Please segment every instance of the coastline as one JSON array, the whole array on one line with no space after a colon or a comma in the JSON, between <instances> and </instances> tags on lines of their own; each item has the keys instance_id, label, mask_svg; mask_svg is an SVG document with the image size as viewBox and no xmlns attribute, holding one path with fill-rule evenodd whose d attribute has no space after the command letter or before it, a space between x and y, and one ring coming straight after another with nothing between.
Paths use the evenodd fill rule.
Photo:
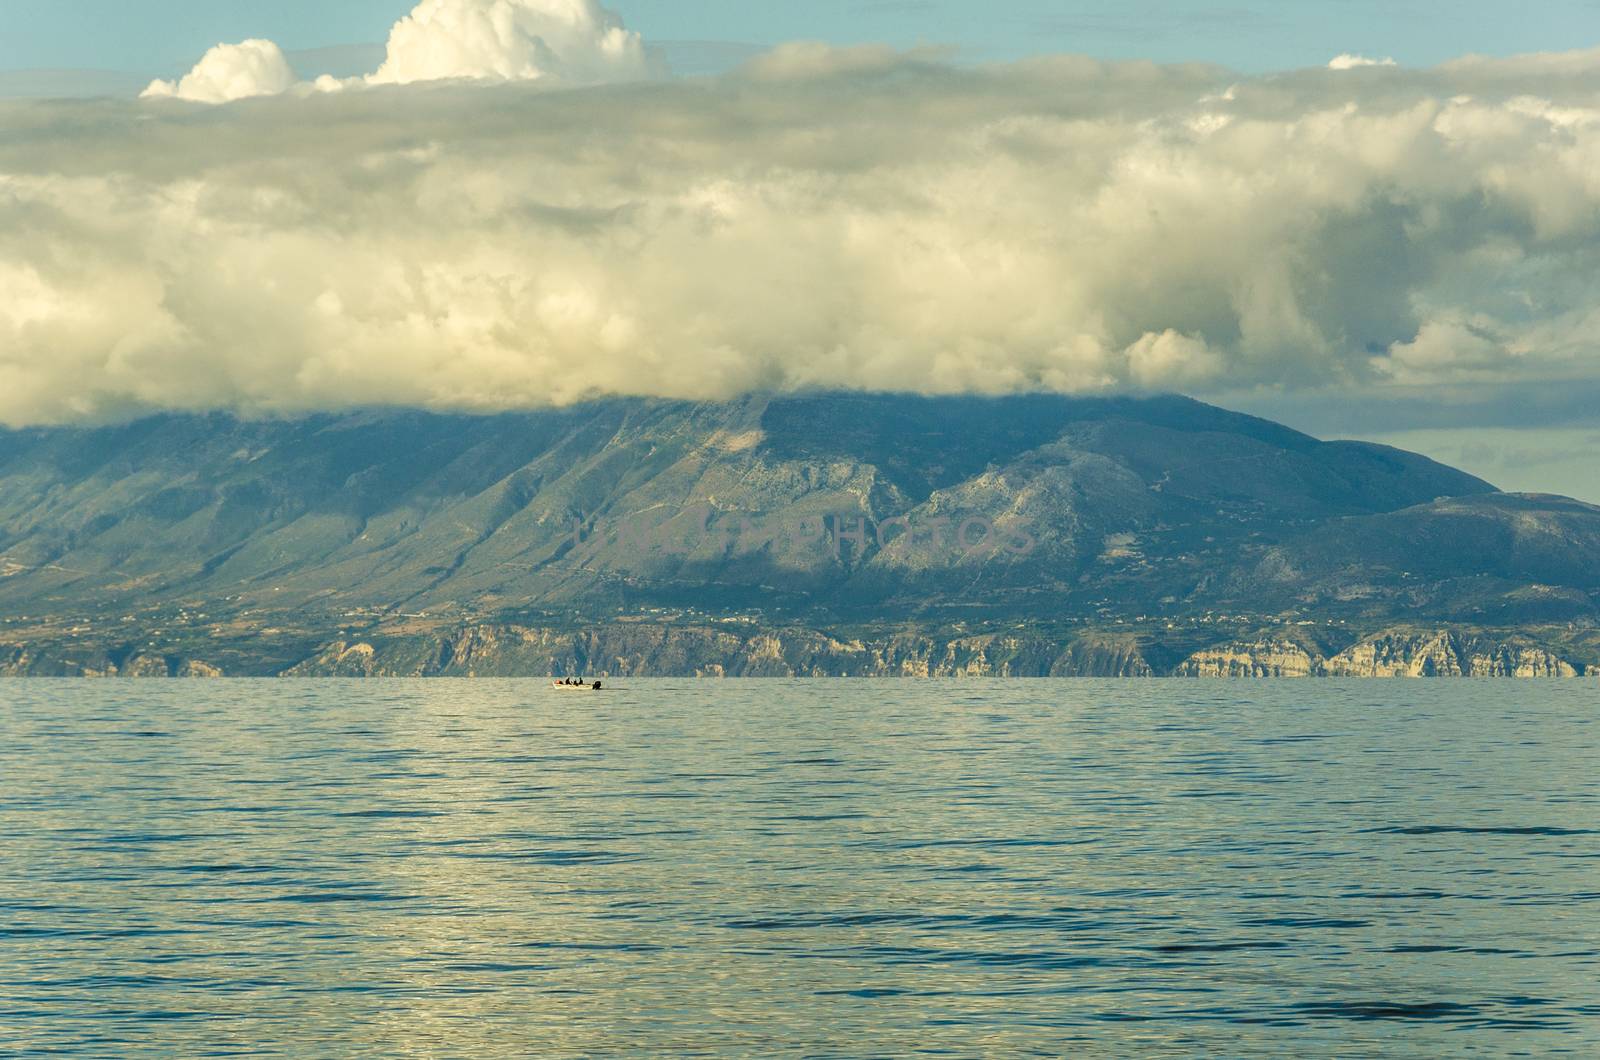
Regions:
<instances>
[{"instance_id":1,"label":"coastline","mask_svg":"<svg viewBox=\"0 0 1600 1060\"><path fill-rule=\"evenodd\" d=\"M185 637L133 646L51 638L0 643L0 677L452 677L541 678L585 673L602 677L1153 678L1267 678L1396 677L1567 678L1600 676L1600 630L1587 627L1496 629L1447 624L1392 626L1370 630L1295 626L1224 631L1189 626L1158 629L1083 629L1038 633L1023 631L933 632L916 629L833 631L800 626L766 627L743 623L662 624L622 622L571 628L504 622L484 622L437 629L382 629L324 637L308 632L208 639Z\"/></svg>"}]
</instances>

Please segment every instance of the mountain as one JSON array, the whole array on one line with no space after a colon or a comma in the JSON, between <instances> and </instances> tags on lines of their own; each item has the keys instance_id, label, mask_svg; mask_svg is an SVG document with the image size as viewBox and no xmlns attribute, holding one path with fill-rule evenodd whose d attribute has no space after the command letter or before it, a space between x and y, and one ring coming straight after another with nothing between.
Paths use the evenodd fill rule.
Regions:
<instances>
[{"instance_id":1,"label":"mountain","mask_svg":"<svg viewBox=\"0 0 1600 1060\"><path fill-rule=\"evenodd\" d=\"M1003 673L1354 672L1379 659L1378 638L1426 672L1580 672L1600 663L1592 644L1600 593L1600 509L1562 498L1511 494L1417 455L1366 443L1330 442L1185 398L955 397L822 393L697 403L630 398L492 417L399 410L252 421L223 415L161 415L118 426L0 431L0 673L541 672Z\"/></svg>"}]
</instances>

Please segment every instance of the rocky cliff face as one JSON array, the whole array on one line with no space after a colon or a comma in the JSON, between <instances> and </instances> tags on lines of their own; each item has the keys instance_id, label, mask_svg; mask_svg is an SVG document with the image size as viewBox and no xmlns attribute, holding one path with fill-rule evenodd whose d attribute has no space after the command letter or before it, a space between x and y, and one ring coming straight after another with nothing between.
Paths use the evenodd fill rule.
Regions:
<instances>
[{"instance_id":1,"label":"rocky cliff face","mask_svg":"<svg viewBox=\"0 0 1600 1060\"><path fill-rule=\"evenodd\" d=\"M906 677L1151 677L1165 674L1181 677L1573 677L1585 671L1549 649L1516 636L1503 639L1459 631L1387 632L1366 638L1329 658L1293 638L1271 635L1204 648L1163 672L1145 657L1151 645L1136 636L1110 633L1086 634L1059 640L1000 635L941 638L907 633L881 639L843 639L808 629L744 631L623 624L575 634L522 626L474 626L446 636L397 637L357 642L337 641L289 671L290 676L508 676L580 674L624 676L796 677L811 676Z\"/></svg>"},{"instance_id":2,"label":"rocky cliff face","mask_svg":"<svg viewBox=\"0 0 1600 1060\"><path fill-rule=\"evenodd\" d=\"M1546 648L1521 641L1496 641L1482 635L1460 634L1450 631L1384 634L1355 645L1326 662L1324 672L1332 676L1399 677L1467 676L1472 677L1577 677L1578 669Z\"/></svg>"},{"instance_id":3,"label":"rocky cliff face","mask_svg":"<svg viewBox=\"0 0 1600 1060\"><path fill-rule=\"evenodd\" d=\"M1237 678L1242 677L1301 677L1320 676L1324 671L1324 661L1301 645L1280 638L1265 638L1251 642L1235 642L1203 650L1190 656L1175 669L1174 676L1187 677Z\"/></svg>"},{"instance_id":4,"label":"rocky cliff face","mask_svg":"<svg viewBox=\"0 0 1600 1060\"><path fill-rule=\"evenodd\" d=\"M32 649L22 646L0 644L0 677L76 677L99 678L127 677L136 678L215 678L224 676L221 669L199 660L165 656L125 655L119 661L114 655L98 651L63 651L52 649Z\"/></svg>"},{"instance_id":5,"label":"rocky cliff face","mask_svg":"<svg viewBox=\"0 0 1600 1060\"><path fill-rule=\"evenodd\" d=\"M764 628L742 623L690 625L620 622L575 631L521 624L477 623L443 631L398 631L328 642L288 666L239 670L239 675L305 677L534 677L556 675L719 677L1197 677L1208 678L1315 677L1489 677L1528 678L1600 676L1600 662L1576 662L1557 647L1524 634L1455 629L1389 630L1358 638L1337 651L1324 651L1314 636L1270 632L1210 645L1179 656L1173 645L1196 638L1195 630L1133 633L1094 630L1056 637L997 634L942 636L903 631L882 636L843 636L804 627ZM33 648L0 644L0 676L222 677L222 666L178 653L132 653L68 647ZM1600 659L1599 634L1570 646L1587 659Z\"/></svg>"},{"instance_id":6,"label":"rocky cliff face","mask_svg":"<svg viewBox=\"0 0 1600 1060\"><path fill-rule=\"evenodd\" d=\"M1152 676L1154 672L1131 640L1114 636L1073 638L1064 642L997 635L945 638L906 633L879 639L843 639L809 629L753 630L654 626L625 623L575 633L515 625L476 625L445 636L400 636L354 642L337 640L286 672L286 676L450 676L473 677L581 674L615 676L796 677L817 676L897 677Z\"/></svg>"},{"instance_id":7,"label":"rocky cliff face","mask_svg":"<svg viewBox=\"0 0 1600 1060\"><path fill-rule=\"evenodd\" d=\"M1504 677L1525 678L1574 677L1585 671L1547 648L1516 636L1501 640L1481 634L1447 630L1387 632L1364 639L1327 659L1299 644L1277 638L1232 643L1194 653L1173 672L1175 676L1208 677ZM1587 668L1600 674L1600 667Z\"/></svg>"}]
</instances>

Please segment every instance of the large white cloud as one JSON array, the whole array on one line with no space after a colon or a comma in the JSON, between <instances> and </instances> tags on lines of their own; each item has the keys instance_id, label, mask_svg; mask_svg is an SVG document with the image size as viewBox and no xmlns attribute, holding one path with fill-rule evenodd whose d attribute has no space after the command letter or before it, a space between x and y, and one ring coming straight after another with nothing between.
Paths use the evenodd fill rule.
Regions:
<instances>
[{"instance_id":1,"label":"large white cloud","mask_svg":"<svg viewBox=\"0 0 1600 1060\"><path fill-rule=\"evenodd\" d=\"M643 76L646 71L645 51L639 35L624 28L621 19L594 0L425 0L391 29L385 63L366 80L377 85L457 78L532 80L550 78L579 83L626 80Z\"/></svg>"},{"instance_id":2,"label":"large white cloud","mask_svg":"<svg viewBox=\"0 0 1600 1060\"><path fill-rule=\"evenodd\" d=\"M208 51L191 71L175 83L159 79L151 83L142 94L146 98L174 98L203 103L218 104L245 98L281 94L295 83L295 75L283 53L276 44L268 40L250 39L237 44L219 44Z\"/></svg>"},{"instance_id":3,"label":"large white cloud","mask_svg":"<svg viewBox=\"0 0 1600 1060\"><path fill-rule=\"evenodd\" d=\"M422 0L415 9L392 26L383 63L373 74L340 80L323 74L307 85L298 82L280 47L271 41L255 39L213 47L190 72L178 81L154 80L143 93L144 98L172 98L214 104L299 90L337 91L354 87L448 80L544 81L576 86L644 78L650 67L641 36L625 28L620 18L595 0Z\"/></svg>"},{"instance_id":4,"label":"large white cloud","mask_svg":"<svg viewBox=\"0 0 1600 1060\"><path fill-rule=\"evenodd\" d=\"M818 385L943 391L1154 389L1381 392L1423 386L1567 385L1600 377L1600 64L1556 56L1359 76L1325 70L1244 80L1226 70L1063 58L972 70L927 55L790 47L722 80L545 92L510 83L297 96L211 115L111 102L2 105L10 135L0 146L0 422L69 421L152 408L291 410L385 403L464 409L520 407L610 393L719 397L754 388Z\"/></svg>"}]
</instances>

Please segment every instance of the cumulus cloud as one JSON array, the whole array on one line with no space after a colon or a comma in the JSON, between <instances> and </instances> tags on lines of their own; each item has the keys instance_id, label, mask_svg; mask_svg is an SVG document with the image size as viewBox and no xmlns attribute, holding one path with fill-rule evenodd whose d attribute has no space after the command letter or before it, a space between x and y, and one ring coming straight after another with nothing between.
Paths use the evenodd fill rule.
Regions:
<instances>
[{"instance_id":1,"label":"cumulus cloud","mask_svg":"<svg viewBox=\"0 0 1600 1060\"><path fill-rule=\"evenodd\" d=\"M1486 318L1476 325L1466 320L1428 320L1422 325L1413 340L1391 344L1387 357L1379 362L1379 367L1387 374L1403 382L1423 384L1443 376L1466 378L1476 371L1486 373L1491 380L1503 373L1513 354L1495 335L1495 321Z\"/></svg>"},{"instance_id":2,"label":"cumulus cloud","mask_svg":"<svg viewBox=\"0 0 1600 1060\"><path fill-rule=\"evenodd\" d=\"M1148 332L1125 349L1128 377L1137 385L1151 388L1174 389L1190 383L1210 381L1223 367L1223 360L1210 349L1203 338L1185 335L1169 329L1160 333Z\"/></svg>"},{"instance_id":3,"label":"cumulus cloud","mask_svg":"<svg viewBox=\"0 0 1600 1060\"><path fill-rule=\"evenodd\" d=\"M376 85L459 78L533 80L553 77L568 82L586 83L635 79L646 73L644 46L638 34L625 29L621 19L594 0L425 0L391 29L384 65L365 80Z\"/></svg>"},{"instance_id":4,"label":"cumulus cloud","mask_svg":"<svg viewBox=\"0 0 1600 1060\"><path fill-rule=\"evenodd\" d=\"M1345 53L1337 56L1329 62L1328 67L1333 70L1339 71L1370 67L1392 67L1398 65L1393 58L1374 59L1357 54Z\"/></svg>"},{"instance_id":5,"label":"cumulus cloud","mask_svg":"<svg viewBox=\"0 0 1600 1060\"><path fill-rule=\"evenodd\" d=\"M982 69L951 65L935 55L792 46L724 79L545 92L516 82L284 96L268 105L205 114L114 101L0 104L9 135L0 147L0 422L66 422L159 408L294 411L385 403L488 411L625 393L714 399L754 389L830 386L945 392L1149 390L1378 393L1432 386L1494 389L1596 378L1600 303L1600 72L1558 56L1517 68L1453 66L1356 79L1325 69L1249 79L1219 68L1056 58Z\"/></svg>"},{"instance_id":6,"label":"cumulus cloud","mask_svg":"<svg viewBox=\"0 0 1600 1060\"><path fill-rule=\"evenodd\" d=\"M313 91L330 92L356 87L448 80L515 81L549 81L572 85L637 80L650 70L641 36L626 29L619 17L595 0L423 0L391 28L383 64L372 74L341 79L324 74L307 83L299 83L282 51L274 42L256 39L213 47L179 82L154 80L141 95L146 98L174 98L215 105L249 97Z\"/></svg>"},{"instance_id":7,"label":"cumulus cloud","mask_svg":"<svg viewBox=\"0 0 1600 1060\"><path fill-rule=\"evenodd\" d=\"M144 98L174 98L196 102L218 104L251 97L275 95L286 92L297 80L284 54L276 44L267 40L251 39L235 44L220 44L210 49L191 71L177 82L156 79L141 93Z\"/></svg>"}]
</instances>

